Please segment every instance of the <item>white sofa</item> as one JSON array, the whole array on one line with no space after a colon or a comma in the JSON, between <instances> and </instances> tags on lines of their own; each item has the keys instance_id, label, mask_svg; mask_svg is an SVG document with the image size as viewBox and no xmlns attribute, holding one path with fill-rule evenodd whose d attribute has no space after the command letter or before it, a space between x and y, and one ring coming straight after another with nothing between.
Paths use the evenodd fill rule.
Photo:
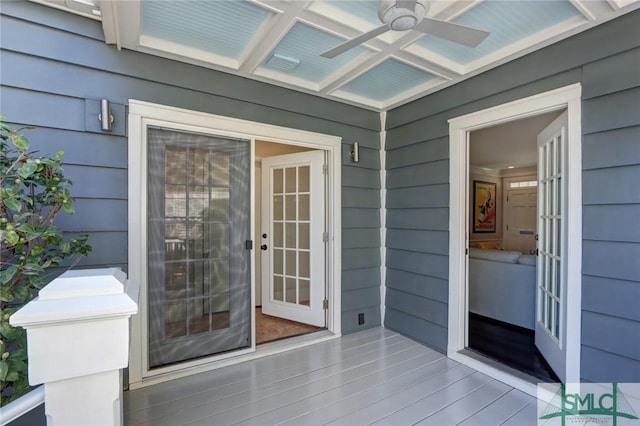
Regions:
<instances>
[{"instance_id":1,"label":"white sofa","mask_svg":"<svg viewBox=\"0 0 640 426\"><path fill-rule=\"evenodd\" d=\"M535 317L536 256L530 255L523 255L519 252L470 248L469 257L469 311L487 317L511 324L529 329L534 329Z\"/></svg>"}]
</instances>

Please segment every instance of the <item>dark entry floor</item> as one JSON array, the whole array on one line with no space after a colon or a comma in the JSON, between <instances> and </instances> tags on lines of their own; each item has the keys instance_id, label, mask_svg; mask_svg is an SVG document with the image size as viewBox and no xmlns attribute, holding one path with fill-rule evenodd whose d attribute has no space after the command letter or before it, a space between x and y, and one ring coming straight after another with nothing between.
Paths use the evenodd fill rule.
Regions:
<instances>
[{"instance_id":1,"label":"dark entry floor","mask_svg":"<svg viewBox=\"0 0 640 426\"><path fill-rule=\"evenodd\" d=\"M469 349L537 378L545 382L559 382L559 380L535 346L535 339L533 331L474 314L469 313Z\"/></svg>"}]
</instances>

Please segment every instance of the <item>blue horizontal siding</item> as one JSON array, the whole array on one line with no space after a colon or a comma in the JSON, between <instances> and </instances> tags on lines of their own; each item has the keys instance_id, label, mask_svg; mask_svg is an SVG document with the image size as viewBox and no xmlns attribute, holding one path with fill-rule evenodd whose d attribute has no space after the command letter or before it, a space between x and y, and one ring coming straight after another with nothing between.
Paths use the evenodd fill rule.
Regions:
<instances>
[{"instance_id":1,"label":"blue horizontal siding","mask_svg":"<svg viewBox=\"0 0 640 426\"><path fill-rule=\"evenodd\" d=\"M386 165L388 170L416 164L420 162L430 161L447 160L449 156L449 143L448 136L420 142L412 145L405 146L395 149L388 149L386 153ZM389 148L389 144L386 145Z\"/></svg>"},{"instance_id":2,"label":"blue horizontal siding","mask_svg":"<svg viewBox=\"0 0 640 426\"><path fill-rule=\"evenodd\" d=\"M446 304L448 300L448 283L447 279L426 276L422 274L413 273L402 270L387 268L386 277L387 287L395 289L406 293L440 302Z\"/></svg>"},{"instance_id":3,"label":"blue horizontal siding","mask_svg":"<svg viewBox=\"0 0 640 426\"><path fill-rule=\"evenodd\" d=\"M387 248L386 266L391 268L419 274L436 278L446 279L448 276L448 256L391 249Z\"/></svg>"},{"instance_id":4,"label":"blue horizontal siding","mask_svg":"<svg viewBox=\"0 0 640 426\"><path fill-rule=\"evenodd\" d=\"M403 310L397 310L387 306L385 316L385 325L386 327L399 332L433 348L441 352L446 353L446 348L447 330L446 325L437 324L408 314Z\"/></svg>"},{"instance_id":5,"label":"blue horizontal siding","mask_svg":"<svg viewBox=\"0 0 640 426\"><path fill-rule=\"evenodd\" d=\"M640 11L635 11L621 17L388 112L386 124L387 206L387 290L401 288L418 299L448 301L447 267L449 262L445 244L428 242L422 231L437 232L448 236L449 170L441 164L446 163L449 154L448 123L449 119L576 83L582 83L583 174L582 179L583 212L582 278L583 324L595 332L582 330L581 376L584 381L640 381L637 338L640 334L637 304L640 288L640 209L640 143L640 39L636 36L640 22ZM417 301L395 297L387 299L386 325L443 351L447 342L446 323L435 325L414 314ZM437 247L442 247L439 261L424 258L423 252L431 252ZM434 166L427 172L421 169L423 163ZM607 334L606 338L596 338L601 333Z\"/></svg>"},{"instance_id":6,"label":"blue horizontal siding","mask_svg":"<svg viewBox=\"0 0 640 426\"><path fill-rule=\"evenodd\" d=\"M632 166L640 163L640 144L637 143L640 138L640 126L635 126L585 135L583 139L583 166L586 170L619 166Z\"/></svg>"},{"instance_id":7,"label":"blue horizontal siding","mask_svg":"<svg viewBox=\"0 0 640 426\"><path fill-rule=\"evenodd\" d=\"M615 382L622 383L636 383L640 382L640 368L638 368L638 362L636 359L628 358L611 351L585 345L583 345L581 352L581 368L583 377L582 381L597 383L611 383Z\"/></svg>"},{"instance_id":8,"label":"blue horizontal siding","mask_svg":"<svg viewBox=\"0 0 640 426\"><path fill-rule=\"evenodd\" d=\"M435 208L413 209L398 209L388 210L386 221L387 228L402 229L419 229L439 231L448 231L448 217L449 213L448 208L444 208L434 207Z\"/></svg>"},{"instance_id":9,"label":"blue horizontal siding","mask_svg":"<svg viewBox=\"0 0 640 426\"><path fill-rule=\"evenodd\" d=\"M442 255L448 255L449 236L448 232L438 231L390 229L387 231L386 246L387 248Z\"/></svg>"},{"instance_id":10,"label":"blue horizontal siding","mask_svg":"<svg viewBox=\"0 0 640 426\"><path fill-rule=\"evenodd\" d=\"M350 311L343 310L342 333L380 325L380 274L371 274L371 269L380 268L380 115L372 111L193 65L127 50L120 51L104 43L99 22L29 2L3 2L0 12L1 49L0 74L0 111L10 122L37 127L30 135L36 148L45 152L66 151L63 159L66 173L75 182L71 193L76 199L76 213L72 216L61 215L56 222L71 236L88 231L93 252L79 263L79 267L127 266L127 175L133 171L128 168L125 105L132 99L342 137L343 240L349 261L343 263L354 285L345 285L341 300ZM119 112L116 118L118 131L101 133L89 112L101 98L109 99ZM352 142L361 144L360 163L352 163L348 156ZM368 312L366 325L358 325L356 314L360 308Z\"/></svg>"},{"instance_id":11,"label":"blue horizontal siding","mask_svg":"<svg viewBox=\"0 0 640 426\"><path fill-rule=\"evenodd\" d=\"M449 179L443 179L444 176L448 176L449 164L448 160L437 161L388 170L386 182L388 189L412 187L417 187L427 185L445 184Z\"/></svg>"},{"instance_id":12,"label":"blue horizontal siding","mask_svg":"<svg viewBox=\"0 0 640 426\"><path fill-rule=\"evenodd\" d=\"M640 204L616 204L612 205L585 205L583 209L583 238L587 240L627 242L634 243L640 243L640 208Z\"/></svg>"},{"instance_id":13,"label":"blue horizontal siding","mask_svg":"<svg viewBox=\"0 0 640 426\"><path fill-rule=\"evenodd\" d=\"M640 310L637 305L628 301L640 301L640 284L636 281L629 281L606 277L597 277L585 275L582 281L582 299L583 309L591 312L605 314L605 315L614 313L617 318L623 318L635 321L640 321Z\"/></svg>"},{"instance_id":14,"label":"blue horizontal siding","mask_svg":"<svg viewBox=\"0 0 640 426\"><path fill-rule=\"evenodd\" d=\"M444 184L425 185L416 187L402 188L398 188L387 191L387 196L386 200L389 205L397 209L431 208L444 207L448 207L449 193L450 188L448 182Z\"/></svg>"}]
</instances>

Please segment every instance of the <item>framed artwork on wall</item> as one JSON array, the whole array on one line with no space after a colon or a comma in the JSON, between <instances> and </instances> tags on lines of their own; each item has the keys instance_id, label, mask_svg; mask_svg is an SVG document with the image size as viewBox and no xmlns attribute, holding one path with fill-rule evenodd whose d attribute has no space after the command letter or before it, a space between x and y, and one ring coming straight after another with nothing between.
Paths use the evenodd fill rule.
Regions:
<instances>
[{"instance_id":1,"label":"framed artwork on wall","mask_svg":"<svg viewBox=\"0 0 640 426\"><path fill-rule=\"evenodd\" d=\"M473 233L496 233L496 183L473 180Z\"/></svg>"}]
</instances>

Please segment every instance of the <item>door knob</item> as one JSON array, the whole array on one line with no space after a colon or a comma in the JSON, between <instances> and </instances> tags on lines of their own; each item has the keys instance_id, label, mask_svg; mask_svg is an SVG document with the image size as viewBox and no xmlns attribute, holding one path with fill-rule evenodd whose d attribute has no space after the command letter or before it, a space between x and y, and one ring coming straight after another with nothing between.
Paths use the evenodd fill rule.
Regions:
<instances>
[{"instance_id":1,"label":"door knob","mask_svg":"<svg viewBox=\"0 0 640 426\"><path fill-rule=\"evenodd\" d=\"M261 250L265 251L263 250L267 250L267 248L268 248L266 244L263 244L260 246Z\"/></svg>"}]
</instances>

